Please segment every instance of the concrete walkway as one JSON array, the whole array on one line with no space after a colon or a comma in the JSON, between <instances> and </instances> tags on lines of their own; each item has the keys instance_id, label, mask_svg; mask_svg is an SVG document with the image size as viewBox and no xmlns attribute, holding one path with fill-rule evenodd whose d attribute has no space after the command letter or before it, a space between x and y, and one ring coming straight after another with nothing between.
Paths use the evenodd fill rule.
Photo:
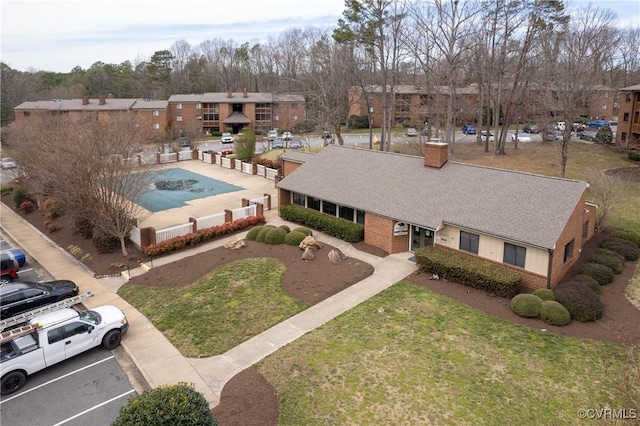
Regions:
<instances>
[{"instance_id":1,"label":"concrete walkway","mask_svg":"<svg viewBox=\"0 0 640 426\"><path fill-rule=\"evenodd\" d=\"M124 311L130 323L129 331L121 344L151 388L181 382L194 383L195 388L204 394L211 407L218 405L223 387L233 376L289 343L382 291L416 270L416 264L408 259L413 255L408 252L386 256L382 258L356 250L352 245L319 232L314 232L314 236L320 241L340 249L346 255L371 264L375 270L371 276L269 329L221 355L202 359L186 359L148 319L116 294L117 289L126 282L126 277L113 277L98 279L82 264L67 252L57 246L46 236L24 221L8 207L0 203L0 223L3 231L19 245L29 257L34 258L53 278L73 280L83 292L90 291L96 295L84 303L89 308L106 304L116 305ZM153 260L153 265L145 264L129 272L132 277L145 273L151 266L156 267L221 246L247 233L241 233L184 251ZM282 221L274 210L265 214L268 223L276 225L287 224L294 227L298 225Z\"/></svg>"}]
</instances>

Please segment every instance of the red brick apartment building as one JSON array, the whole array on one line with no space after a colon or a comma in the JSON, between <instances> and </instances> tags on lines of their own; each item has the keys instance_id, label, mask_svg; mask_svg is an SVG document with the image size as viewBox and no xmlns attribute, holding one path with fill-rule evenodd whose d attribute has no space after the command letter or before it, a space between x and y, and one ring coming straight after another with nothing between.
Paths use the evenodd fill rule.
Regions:
<instances>
[{"instance_id":1,"label":"red brick apartment building","mask_svg":"<svg viewBox=\"0 0 640 426\"><path fill-rule=\"evenodd\" d=\"M136 122L141 126L146 137L151 139L164 137L169 128L177 132L181 129L204 134L227 131L237 133L245 128L257 131L266 131L272 128L291 129L306 118L306 108L304 96L294 94L250 93L244 90L237 92L173 95L167 100L121 99L110 97L72 99L68 100L56 99L48 101L27 101L14 108L16 125L28 123L29 118L39 114L64 115L77 119L90 113L95 114L98 121L105 121L108 114L116 112L134 113Z\"/></svg>"},{"instance_id":2,"label":"red brick apartment building","mask_svg":"<svg viewBox=\"0 0 640 426\"><path fill-rule=\"evenodd\" d=\"M640 85L635 85L620 89L619 94L619 105L618 120L616 136L616 145L630 147L635 147L640 146Z\"/></svg>"},{"instance_id":3,"label":"red brick apartment building","mask_svg":"<svg viewBox=\"0 0 640 426\"><path fill-rule=\"evenodd\" d=\"M597 206L586 201L588 182L572 180L452 162L448 162L448 144L426 143L424 158L394 153L340 146L329 146L316 154L288 151L282 155L284 177L277 184L280 205L294 204L364 225L364 242L390 253L412 251L425 246L438 246L507 266L521 273L524 285L530 288L554 287L576 262L581 248L594 234Z\"/></svg>"},{"instance_id":4,"label":"red brick apartment building","mask_svg":"<svg viewBox=\"0 0 640 426\"><path fill-rule=\"evenodd\" d=\"M480 95L478 84L472 84L466 87L455 88L455 93L446 86L424 87L413 85L397 85L389 95L391 100L390 111L392 125L403 124L418 126L427 121L437 122L443 120L449 96L453 95L456 99L456 125L475 123L477 119ZM541 124L554 122L553 111L560 112L560 109L553 100L553 92L547 89L531 86L528 92L528 101L521 104L517 113L520 121ZM365 91L359 87L352 87L349 91L350 106L349 115L365 116L369 114L368 108L372 108L371 118L373 127L382 127L382 86L368 86ZM581 115L590 119L612 120L618 116L617 105L617 91L604 86L597 86L593 90L589 100L585 102Z\"/></svg>"}]
</instances>

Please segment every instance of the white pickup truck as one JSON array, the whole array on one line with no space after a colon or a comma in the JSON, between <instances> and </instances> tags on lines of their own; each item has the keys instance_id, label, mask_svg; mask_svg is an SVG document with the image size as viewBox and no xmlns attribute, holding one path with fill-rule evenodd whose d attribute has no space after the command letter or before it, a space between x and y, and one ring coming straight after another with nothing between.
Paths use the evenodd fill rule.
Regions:
<instances>
[{"instance_id":1,"label":"white pickup truck","mask_svg":"<svg viewBox=\"0 0 640 426\"><path fill-rule=\"evenodd\" d=\"M100 345L112 350L120 344L122 336L128 329L128 322L123 312L115 306L105 305L89 310L78 310L71 308L60 309L31 319L27 325L2 333L1 354L0 359L1 395L12 394L22 388L26 381L27 376Z\"/></svg>"}]
</instances>

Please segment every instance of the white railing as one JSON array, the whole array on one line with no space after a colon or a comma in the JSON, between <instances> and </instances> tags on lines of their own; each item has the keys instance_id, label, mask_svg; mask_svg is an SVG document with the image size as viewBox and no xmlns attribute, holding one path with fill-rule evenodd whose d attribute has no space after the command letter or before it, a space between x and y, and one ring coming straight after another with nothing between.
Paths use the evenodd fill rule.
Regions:
<instances>
[{"instance_id":1,"label":"white railing","mask_svg":"<svg viewBox=\"0 0 640 426\"><path fill-rule=\"evenodd\" d=\"M273 180L275 180L277 175L277 169L266 168L266 173L265 177L268 179Z\"/></svg>"},{"instance_id":2,"label":"white railing","mask_svg":"<svg viewBox=\"0 0 640 426\"><path fill-rule=\"evenodd\" d=\"M235 163L235 170L243 171L242 170L242 162L240 160L236 160Z\"/></svg>"},{"instance_id":3,"label":"white railing","mask_svg":"<svg viewBox=\"0 0 640 426\"><path fill-rule=\"evenodd\" d=\"M248 201L253 204L262 204L265 208L266 210L268 198L267 196L251 199Z\"/></svg>"},{"instance_id":4,"label":"white railing","mask_svg":"<svg viewBox=\"0 0 640 426\"><path fill-rule=\"evenodd\" d=\"M168 240L172 238L182 236L187 234L193 232L193 223L189 222L189 223L178 225L160 230L156 230L156 243L159 243L163 241Z\"/></svg>"},{"instance_id":5,"label":"white railing","mask_svg":"<svg viewBox=\"0 0 640 426\"><path fill-rule=\"evenodd\" d=\"M263 165L257 164L257 175L259 175L264 177L265 175L265 171L266 167Z\"/></svg>"},{"instance_id":6,"label":"white railing","mask_svg":"<svg viewBox=\"0 0 640 426\"><path fill-rule=\"evenodd\" d=\"M217 164L221 164L221 161L223 157L221 155L217 154L215 156L215 162L213 163Z\"/></svg>"},{"instance_id":7,"label":"white railing","mask_svg":"<svg viewBox=\"0 0 640 426\"><path fill-rule=\"evenodd\" d=\"M141 246L141 234L140 229L134 226L130 231L129 234L129 238L136 246L140 248Z\"/></svg>"},{"instance_id":8,"label":"white railing","mask_svg":"<svg viewBox=\"0 0 640 426\"><path fill-rule=\"evenodd\" d=\"M231 168L231 159L226 157L222 157L221 160L221 166L225 168Z\"/></svg>"},{"instance_id":9,"label":"white railing","mask_svg":"<svg viewBox=\"0 0 640 426\"><path fill-rule=\"evenodd\" d=\"M165 154L160 154L160 163L165 163L174 162L178 161L178 154L176 153L169 153Z\"/></svg>"},{"instance_id":10,"label":"white railing","mask_svg":"<svg viewBox=\"0 0 640 426\"><path fill-rule=\"evenodd\" d=\"M255 216L257 213L257 207L254 203L254 205L251 205L232 210L232 220L234 221L238 219L250 216Z\"/></svg>"},{"instance_id":11,"label":"white railing","mask_svg":"<svg viewBox=\"0 0 640 426\"><path fill-rule=\"evenodd\" d=\"M211 215L196 219L198 230L209 228L217 225L221 225L225 223L225 212Z\"/></svg>"},{"instance_id":12,"label":"white railing","mask_svg":"<svg viewBox=\"0 0 640 426\"><path fill-rule=\"evenodd\" d=\"M179 155L179 160L183 161L186 160L190 160L192 159L192 155L191 151L181 151L177 154Z\"/></svg>"},{"instance_id":13,"label":"white railing","mask_svg":"<svg viewBox=\"0 0 640 426\"><path fill-rule=\"evenodd\" d=\"M212 154L210 153L202 152L201 154L202 158L201 158L204 162L208 163L212 163Z\"/></svg>"},{"instance_id":14,"label":"white railing","mask_svg":"<svg viewBox=\"0 0 640 426\"><path fill-rule=\"evenodd\" d=\"M243 173L252 174L253 172L253 165L252 163L242 162L241 165L242 166L241 170Z\"/></svg>"}]
</instances>

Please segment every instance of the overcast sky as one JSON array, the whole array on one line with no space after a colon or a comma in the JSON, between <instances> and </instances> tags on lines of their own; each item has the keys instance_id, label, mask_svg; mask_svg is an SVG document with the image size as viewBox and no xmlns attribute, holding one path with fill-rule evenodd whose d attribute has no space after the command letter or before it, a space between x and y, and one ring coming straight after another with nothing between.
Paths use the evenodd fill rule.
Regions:
<instances>
[{"instance_id":1,"label":"overcast sky","mask_svg":"<svg viewBox=\"0 0 640 426\"><path fill-rule=\"evenodd\" d=\"M20 71L37 70L68 72L76 65L86 69L96 62L118 64L128 60L134 63L149 59L156 51L168 49L177 41L184 39L194 47L206 40L219 39L253 43L266 41L269 36L275 38L286 29L313 26L321 28L333 28L344 11L344 0L126 0L0 0L2 21L1 61ZM610 8L618 14L621 28L630 25L640 27L640 0L570 0L571 5L584 5L588 3L601 8Z\"/></svg>"}]
</instances>

